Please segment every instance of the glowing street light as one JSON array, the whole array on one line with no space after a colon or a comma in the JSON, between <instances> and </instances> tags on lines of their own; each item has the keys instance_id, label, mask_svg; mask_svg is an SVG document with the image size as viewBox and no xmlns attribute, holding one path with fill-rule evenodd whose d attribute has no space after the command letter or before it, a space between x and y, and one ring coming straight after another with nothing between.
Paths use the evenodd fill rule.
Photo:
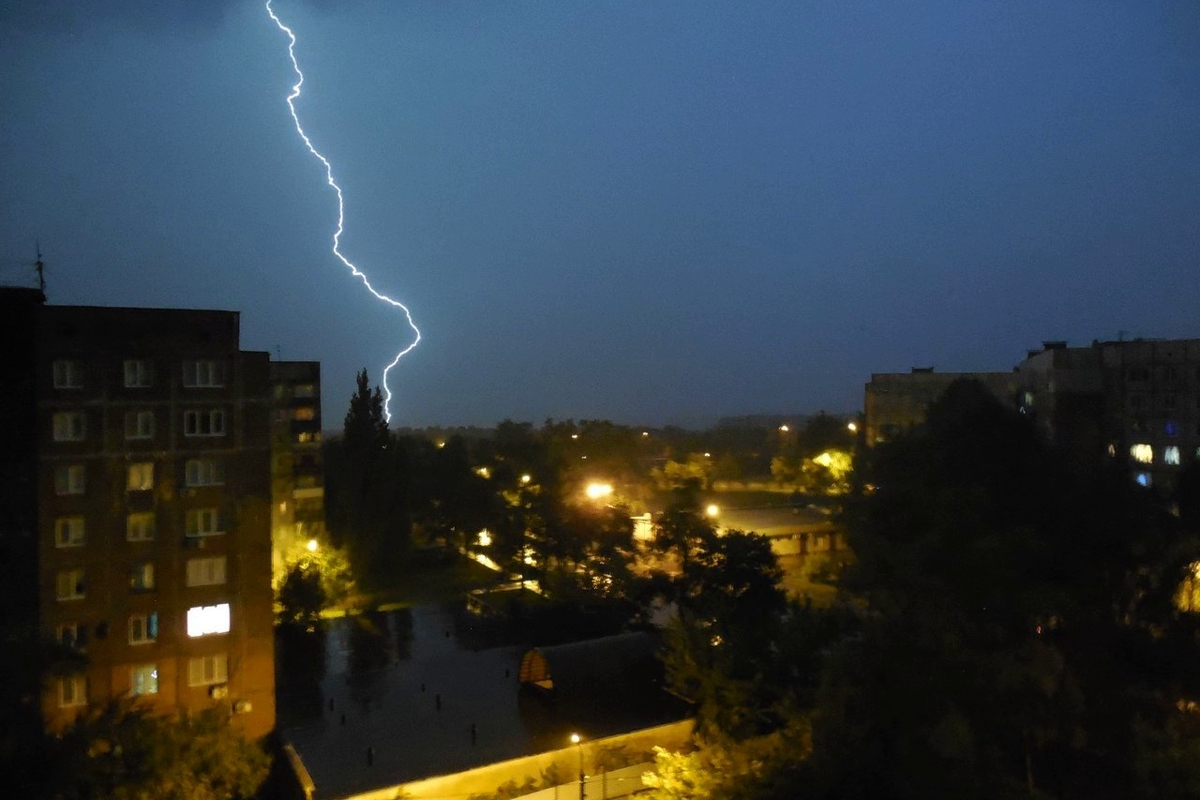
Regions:
<instances>
[{"instance_id":1,"label":"glowing street light","mask_svg":"<svg viewBox=\"0 0 1200 800\"><path fill-rule=\"evenodd\" d=\"M319 545L316 539L310 539L306 544L306 549L310 552L315 553L318 549Z\"/></svg>"},{"instance_id":2,"label":"glowing street light","mask_svg":"<svg viewBox=\"0 0 1200 800\"><path fill-rule=\"evenodd\" d=\"M611 484L594 482L589 484L584 491L589 499L596 500L609 496L613 493L613 488Z\"/></svg>"},{"instance_id":3,"label":"glowing street light","mask_svg":"<svg viewBox=\"0 0 1200 800\"><path fill-rule=\"evenodd\" d=\"M784 424L779 426L778 430L783 433L787 433L790 429L788 425Z\"/></svg>"},{"instance_id":4,"label":"glowing street light","mask_svg":"<svg viewBox=\"0 0 1200 800\"><path fill-rule=\"evenodd\" d=\"M718 505L714 504L709 504L705 510L706 515L711 518L715 518L720 514L720 509Z\"/></svg>"},{"instance_id":5,"label":"glowing street light","mask_svg":"<svg viewBox=\"0 0 1200 800\"><path fill-rule=\"evenodd\" d=\"M585 778L582 749L581 744L582 739L578 733L572 733L569 740L576 746L579 759L579 794L580 800L584 800L585 796Z\"/></svg>"},{"instance_id":6,"label":"glowing street light","mask_svg":"<svg viewBox=\"0 0 1200 800\"><path fill-rule=\"evenodd\" d=\"M852 433L857 432L858 426L856 422L850 421L847 425L847 429Z\"/></svg>"},{"instance_id":7,"label":"glowing street light","mask_svg":"<svg viewBox=\"0 0 1200 800\"><path fill-rule=\"evenodd\" d=\"M478 544L483 547L487 547L491 545L493 538L489 531L486 528L479 531L477 538Z\"/></svg>"},{"instance_id":8,"label":"glowing street light","mask_svg":"<svg viewBox=\"0 0 1200 800\"><path fill-rule=\"evenodd\" d=\"M523 484L529 484L533 477L529 474L522 474L519 481Z\"/></svg>"}]
</instances>

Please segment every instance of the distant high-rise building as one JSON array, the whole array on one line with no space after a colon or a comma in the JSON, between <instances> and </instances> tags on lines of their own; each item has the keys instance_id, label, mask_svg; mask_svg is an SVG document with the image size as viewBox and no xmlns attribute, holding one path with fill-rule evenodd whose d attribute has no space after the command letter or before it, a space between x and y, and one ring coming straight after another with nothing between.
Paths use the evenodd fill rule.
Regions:
<instances>
[{"instance_id":1,"label":"distant high-rise building","mask_svg":"<svg viewBox=\"0 0 1200 800\"><path fill-rule=\"evenodd\" d=\"M1094 341L1090 346L1073 348L1061 341L1045 341L1041 349L1033 350L1009 372L979 373L936 373L931 369L915 369L911 373L875 374L865 386L866 442L877 444L923 421L928 407L955 379L966 378L979 380L1003 403L1032 417L1053 440L1083 460L1116 460L1129 470L1131 477L1143 486L1160 488L1167 496L1173 492L1179 471L1200 457L1200 339L1174 340Z\"/></svg>"},{"instance_id":2,"label":"distant high-rise building","mask_svg":"<svg viewBox=\"0 0 1200 800\"><path fill-rule=\"evenodd\" d=\"M239 314L230 311L52 306L36 291L0 288L0 316L4 321L4 455L0 460L0 568L5 569L5 622L11 629L26 623L86 656L86 670L51 679L43 694L43 712L50 728L65 726L83 709L120 696L136 696L167 712L225 705L245 734L257 738L273 729L275 718L271 552L271 377L268 353L239 350Z\"/></svg>"},{"instance_id":3,"label":"distant high-rise building","mask_svg":"<svg viewBox=\"0 0 1200 800\"><path fill-rule=\"evenodd\" d=\"M271 428L272 446L272 518L274 575L279 580L286 563L304 548L323 539L325 534L324 489L322 457L320 362L271 362L270 371L274 403Z\"/></svg>"}]
</instances>

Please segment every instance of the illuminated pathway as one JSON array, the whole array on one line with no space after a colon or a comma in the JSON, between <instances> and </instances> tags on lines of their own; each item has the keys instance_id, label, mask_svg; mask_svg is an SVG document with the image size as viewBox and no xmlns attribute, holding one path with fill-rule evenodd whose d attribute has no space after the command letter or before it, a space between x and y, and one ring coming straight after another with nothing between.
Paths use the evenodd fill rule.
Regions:
<instances>
[{"instance_id":1,"label":"illuminated pathway","mask_svg":"<svg viewBox=\"0 0 1200 800\"><path fill-rule=\"evenodd\" d=\"M408 308L403 304L377 291L371 284L366 275L342 254L339 247L344 227L344 206L342 189L334 179L331 164L314 146L301 125L294 102L299 97L304 79L294 52L297 39L293 31L282 22L272 8L272 0L266 0L265 9L275 24L289 37L288 54L298 79L286 100L297 131L310 153L324 165L327 182L336 192L338 210L336 231L333 236L332 252L366 287L376 298L400 309L404 314L408 325L415 335L410 344L399 352L383 371L384 409L385 419L391 420L390 404L392 393L388 385L388 374L406 354L415 348L421 339L421 333L415 324Z\"/></svg>"}]
</instances>

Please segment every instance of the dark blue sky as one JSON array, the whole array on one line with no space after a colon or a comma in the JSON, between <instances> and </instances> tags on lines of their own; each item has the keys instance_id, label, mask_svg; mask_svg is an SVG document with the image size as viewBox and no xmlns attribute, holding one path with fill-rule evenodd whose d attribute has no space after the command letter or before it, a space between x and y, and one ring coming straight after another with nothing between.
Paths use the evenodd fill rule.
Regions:
<instances>
[{"instance_id":1,"label":"dark blue sky","mask_svg":"<svg viewBox=\"0 0 1200 800\"><path fill-rule=\"evenodd\" d=\"M1043 339L1200 336L1200 5L1192 0L1121 2L655 2L651 1L437 2L275 0L277 12L295 29L307 82L298 109L314 144L329 157L348 200L343 251L385 292L409 304L425 338L392 374L394 425L458 424L568 417L698 425L728 414L858 409L869 374L931 364L942 370L1007 369ZM0 280L19 283L40 239L52 303L230 308L242 311L243 347L324 362L327 421L337 425L361 365L375 377L409 338L401 317L372 299L329 252L336 200L293 130L284 100L292 81L285 40L258 2L8 2L0 17Z\"/></svg>"}]
</instances>

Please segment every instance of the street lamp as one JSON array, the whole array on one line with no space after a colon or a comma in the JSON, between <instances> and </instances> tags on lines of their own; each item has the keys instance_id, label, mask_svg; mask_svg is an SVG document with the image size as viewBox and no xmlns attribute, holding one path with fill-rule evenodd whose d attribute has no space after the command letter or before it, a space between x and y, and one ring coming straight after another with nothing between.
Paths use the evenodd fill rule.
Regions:
<instances>
[{"instance_id":1,"label":"street lamp","mask_svg":"<svg viewBox=\"0 0 1200 800\"><path fill-rule=\"evenodd\" d=\"M847 425L847 429L852 433L856 433L858 429L857 422L851 421Z\"/></svg>"},{"instance_id":2,"label":"street lamp","mask_svg":"<svg viewBox=\"0 0 1200 800\"><path fill-rule=\"evenodd\" d=\"M306 545L306 549L310 552L316 552L318 548L318 543L316 539L309 539Z\"/></svg>"},{"instance_id":3,"label":"street lamp","mask_svg":"<svg viewBox=\"0 0 1200 800\"><path fill-rule=\"evenodd\" d=\"M588 499L596 500L611 495L613 491L612 485L604 483L589 483L585 491Z\"/></svg>"},{"instance_id":4,"label":"street lamp","mask_svg":"<svg viewBox=\"0 0 1200 800\"><path fill-rule=\"evenodd\" d=\"M581 736L577 733L572 733L570 737L571 742L576 745L579 759L579 796L580 800L584 800L585 796L585 777L581 744Z\"/></svg>"},{"instance_id":5,"label":"street lamp","mask_svg":"<svg viewBox=\"0 0 1200 800\"><path fill-rule=\"evenodd\" d=\"M707 516L711 518L715 518L719 515L720 511L719 506L715 504L709 504L706 508L705 512Z\"/></svg>"}]
</instances>

